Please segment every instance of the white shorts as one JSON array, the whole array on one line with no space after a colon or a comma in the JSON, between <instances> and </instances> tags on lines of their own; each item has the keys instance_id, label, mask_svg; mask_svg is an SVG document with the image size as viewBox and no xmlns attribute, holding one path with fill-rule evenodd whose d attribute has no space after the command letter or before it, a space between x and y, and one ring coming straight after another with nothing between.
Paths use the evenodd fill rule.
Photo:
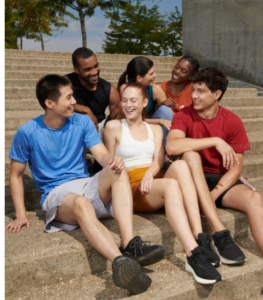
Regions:
<instances>
[{"instance_id":1,"label":"white shorts","mask_svg":"<svg viewBox=\"0 0 263 300\"><path fill-rule=\"evenodd\" d=\"M60 222L53 221L56 215L58 206L61 206L62 201L66 195L73 193L79 195L84 196L89 199L94 208L98 219L100 219L108 217L113 216L112 202L110 198L109 202L105 206L100 197L98 190L98 179L100 172L91 177L78 179L67 182L53 189L48 195L43 204L42 209L46 214L46 222L45 231L49 233L56 232L63 230L69 231L75 229L80 225L73 225Z\"/></svg>"}]
</instances>

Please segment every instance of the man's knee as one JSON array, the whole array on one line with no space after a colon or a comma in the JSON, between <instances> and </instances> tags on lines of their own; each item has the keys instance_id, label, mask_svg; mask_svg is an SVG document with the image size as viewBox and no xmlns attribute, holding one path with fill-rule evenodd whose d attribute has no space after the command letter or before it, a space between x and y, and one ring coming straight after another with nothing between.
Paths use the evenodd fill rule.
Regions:
<instances>
[{"instance_id":1,"label":"man's knee","mask_svg":"<svg viewBox=\"0 0 263 300\"><path fill-rule=\"evenodd\" d=\"M88 216L92 217L96 216L95 211L89 199L83 196L78 196L74 199L73 204L73 210L77 218L83 216L88 217Z\"/></svg>"},{"instance_id":2,"label":"man's knee","mask_svg":"<svg viewBox=\"0 0 263 300\"><path fill-rule=\"evenodd\" d=\"M186 152L182 155L182 159L188 163L188 164L195 163L201 164L202 162L201 163L201 158L199 153L195 151L188 151Z\"/></svg>"},{"instance_id":3,"label":"man's knee","mask_svg":"<svg viewBox=\"0 0 263 300\"><path fill-rule=\"evenodd\" d=\"M189 168L186 161L184 160L177 160L173 162L170 168L173 168L174 171L177 171L181 173L181 172L185 172L185 171L189 170Z\"/></svg>"}]
</instances>

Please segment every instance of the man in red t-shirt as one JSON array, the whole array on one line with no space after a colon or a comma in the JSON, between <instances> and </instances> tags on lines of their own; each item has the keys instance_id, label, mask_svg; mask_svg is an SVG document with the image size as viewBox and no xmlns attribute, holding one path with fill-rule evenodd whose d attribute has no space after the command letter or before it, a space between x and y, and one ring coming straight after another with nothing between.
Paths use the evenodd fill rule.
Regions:
<instances>
[{"instance_id":1,"label":"man in red t-shirt","mask_svg":"<svg viewBox=\"0 0 263 300\"><path fill-rule=\"evenodd\" d=\"M255 240L263 252L263 231L259 228L263 228L263 198L261 194L252 190L239 180L243 165L243 153L251 148L242 122L240 118L228 110L218 105L219 102L227 88L228 81L225 75L219 70L212 68L206 68L193 75L192 82L193 82L192 93L193 105L185 108L174 116L169 134L167 139L166 148L168 155L181 155L181 158L187 162L192 174L196 187L201 207L213 231L213 239L211 246L219 255L223 263L232 263L230 264L244 263L245 257L237 257L239 252L236 248L228 230L225 229L218 217L215 207L236 209L244 212L247 214L250 227ZM227 243L232 244L232 254L225 253L229 248Z\"/></svg>"}]
</instances>

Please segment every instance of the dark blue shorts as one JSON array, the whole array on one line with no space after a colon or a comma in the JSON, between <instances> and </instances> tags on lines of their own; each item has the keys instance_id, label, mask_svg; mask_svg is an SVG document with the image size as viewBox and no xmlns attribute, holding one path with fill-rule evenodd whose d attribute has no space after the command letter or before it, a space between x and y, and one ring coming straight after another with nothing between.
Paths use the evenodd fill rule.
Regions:
<instances>
[{"instance_id":1,"label":"dark blue shorts","mask_svg":"<svg viewBox=\"0 0 263 300\"><path fill-rule=\"evenodd\" d=\"M204 173L207 184L210 191L212 191L216 186L221 179L225 174L223 174L217 173L219 174L213 173L215 174L208 173ZM225 194L233 187L240 184L245 184L239 179L231 186L217 198L215 202L217 207L219 208L223 208L224 207L222 204L222 200Z\"/></svg>"}]
</instances>

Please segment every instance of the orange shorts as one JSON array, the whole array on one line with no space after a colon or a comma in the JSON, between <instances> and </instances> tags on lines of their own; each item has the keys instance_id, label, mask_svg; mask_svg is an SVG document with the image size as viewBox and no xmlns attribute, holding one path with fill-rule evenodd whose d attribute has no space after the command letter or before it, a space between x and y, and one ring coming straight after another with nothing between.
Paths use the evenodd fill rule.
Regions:
<instances>
[{"instance_id":1,"label":"orange shorts","mask_svg":"<svg viewBox=\"0 0 263 300\"><path fill-rule=\"evenodd\" d=\"M139 186L142 179L145 173L149 168L144 168L142 169L138 169L128 172L128 174L132 191L133 197L133 208L135 212L146 213L151 213L156 211L160 208L156 208L152 206L148 203L148 201L145 196L142 195L139 189ZM159 178L163 178L163 174L160 170L159 173L154 177L155 179Z\"/></svg>"}]
</instances>

